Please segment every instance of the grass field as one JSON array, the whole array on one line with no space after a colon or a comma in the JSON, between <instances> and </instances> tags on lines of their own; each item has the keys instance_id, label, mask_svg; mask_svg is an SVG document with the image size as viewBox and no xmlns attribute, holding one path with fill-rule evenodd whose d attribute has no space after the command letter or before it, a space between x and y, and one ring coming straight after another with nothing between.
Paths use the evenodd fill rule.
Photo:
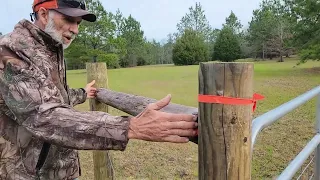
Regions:
<instances>
[{"instance_id":1,"label":"grass field","mask_svg":"<svg viewBox=\"0 0 320 180\"><path fill-rule=\"evenodd\" d=\"M114 165L116 179L198 179L198 160L197 147L194 143L182 144L156 143L137 141L130 141L125 152L120 152L112 151L112 158ZM281 119L281 120L265 130L260 134L254 149L252 175L252 179L271 179L278 175L305 145L313 135L314 131L315 107L315 99ZM109 88L113 90L160 99L168 94L172 94L172 102L190 106L197 107L198 79L198 66L188 66L178 67L167 65L165 66L155 66L110 70L108 71L109 83ZM279 63L275 61L261 61L255 63L254 86L254 92L259 93L265 96L265 100L259 101L257 109L254 115L256 117L274 108L319 85L320 79L320 62L315 62L311 61L299 66L295 66L297 60L296 58L285 59L285 63ZM92 151L81 151L81 158L83 176L79 179L84 180L89 180L93 179ZM76 71L68 71L68 81L70 86L76 88L85 86L86 82L86 74L85 70L78 70ZM82 111L88 110L88 104L84 103L76 108ZM110 114L119 115L125 114L111 108Z\"/></svg>"}]
</instances>

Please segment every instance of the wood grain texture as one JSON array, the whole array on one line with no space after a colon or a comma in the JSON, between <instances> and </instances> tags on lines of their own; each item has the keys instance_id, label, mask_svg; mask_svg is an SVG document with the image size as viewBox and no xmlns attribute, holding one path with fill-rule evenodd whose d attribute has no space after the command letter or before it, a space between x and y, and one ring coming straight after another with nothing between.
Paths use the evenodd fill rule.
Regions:
<instances>
[{"instance_id":1,"label":"wood grain texture","mask_svg":"<svg viewBox=\"0 0 320 180\"><path fill-rule=\"evenodd\" d=\"M110 180L114 179L113 166L110 155L108 151L93 151L94 173L94 179L97 180ZM108 88L107 68L105 63L88 63L86 64L87 76L87 81L88 83L95 79L95 83L94 87L97 88ZM108 112L108 108L106 104L100 102L95 99L90 99L90 110L93 111L99 111Z\"/></svg>"},{"instance_id":2,"label":"wood grain texture","mask_svg":"<svg viewBox=\"0 0 320 180\"><path fill-rule=\"evenodd\" d=\"M150 98L136 95L128 94L120 92L113 91L108 89L100 88L98 91L97 96L97 100L103 103L134 116L138 115L141 112L145 109L148 104L156 102L158 100ZM197 113L198 109L194 107L187 106L171 103L170 104L161 110L162 111L172 113L181 113L190 114Z\"/></svg>"},{"instance_id":3,"label":"wood grain texture","mask_svg":"<svg viewBox=\"0 0 320 180\"><path fill-rule=\"evenodd\" d=\"M251 169L251 155L250 153L251 137L252 105L230 105L203 103L199 103L199 160L199 179L203 180L207 179L222 180L246 180L250 179ZM245 98L252 99L253 95L253 63L201 63L199 71L199 94L210 95Z\"/></svg>"},{"instance_id":4,"label":"wood grain texture","mask_svg":"<svg viewBox=\"0 0 320 180\"><path fill-rule=\"evenodd\" d=\"M129 114L133 116L136 116L145 109L148 104L156 102L158 100L150 98L141 96L140 96L118 92L113 91L108 89L100 88L98 91L96 99L100 102L108 105ZM162 109L160 111L177 114L179 113L186 114L196 114L198 113L198 109L194 107L192 107L171 103L169 105ZM189 140L194 143L198 144L198 137L190 137Z\"/></svg>"}]
</instances>

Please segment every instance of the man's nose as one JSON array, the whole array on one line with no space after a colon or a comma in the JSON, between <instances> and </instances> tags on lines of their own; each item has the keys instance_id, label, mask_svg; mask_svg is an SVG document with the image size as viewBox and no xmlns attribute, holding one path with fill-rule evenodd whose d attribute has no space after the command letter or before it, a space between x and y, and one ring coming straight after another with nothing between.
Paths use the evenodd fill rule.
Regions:
<instances>
[{"instance_id":1,"label":"man's nose","mask_svg":"<svg viewBox=\"0 0 320 180\"><path fill-rule=\"evenodd\" d=\"M79 27L78 23L73 23L70 28L70 30L73 34L77 35L79 32Z\"/></svg>"}]
</instances>

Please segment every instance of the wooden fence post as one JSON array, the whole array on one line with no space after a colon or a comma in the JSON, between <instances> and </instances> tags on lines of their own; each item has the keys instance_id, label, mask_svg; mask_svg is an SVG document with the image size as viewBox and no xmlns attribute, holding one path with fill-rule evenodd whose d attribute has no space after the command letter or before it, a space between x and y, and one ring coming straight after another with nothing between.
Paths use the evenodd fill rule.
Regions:
<instances>
[{"instance_id":1,"label":"wooden fence post","mask_svg":"<svg viewBox=\"0 0 320 180\"><path fill-rule=\"evenodd\" d=\"M211 103L205 103L199 102L199 142L198 146L199 150L199 179L204 180L208 179L219 180L251 180L251 130L252 112L253 104L249 105L231 105ZM253 63L200 63L199 76L199 95L210 95L230 97L252 99L253 97Z\"/></svg>"},{"instance_id":2,"label":"wooden fence post","mask_svg":"<svg viewBox=\"0 0 320 180\"><path fill-rule=\"evenodd\" d=\"M97 180L112 180L114 175L113 174L113 167L110 155L107 151L93 151L94 173L94 179ZM94 87L99 88L108 88L107 68L105 63L88 63L86 64L87 76L87 81L88 83L95 79L95 83ZM92 99L90 99L90 110L93 111L99 111L108 112L108 106L96 100Z\"/></svg>"}]
</instances>

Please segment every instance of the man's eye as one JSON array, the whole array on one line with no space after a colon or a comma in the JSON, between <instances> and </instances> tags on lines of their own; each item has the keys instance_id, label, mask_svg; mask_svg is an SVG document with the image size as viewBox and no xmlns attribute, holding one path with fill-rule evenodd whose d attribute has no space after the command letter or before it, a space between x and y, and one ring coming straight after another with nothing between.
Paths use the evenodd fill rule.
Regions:
<instances>
[{"instance_id":1,"label":"man's eye","mask_svg":"<svg viewBox=\"0 0 320 180\"><path fill-rule=\"evenodd\" d=\"M75 21L73 19L69 18L65 18L66 21L70 23L74 23Z\"/></svg>"},{"instance_id":2,"label":"man's eye","mask_svg":"<svg viewBox=\"0 0 320 180\"><path fill-rule=\"evenodd\" d=\"M66 22L71 23L77 23L78 25L82 22L80 21L76 21L75 19L66 17L67 18L64 18Z\"/></svg>"}]
</instances>

